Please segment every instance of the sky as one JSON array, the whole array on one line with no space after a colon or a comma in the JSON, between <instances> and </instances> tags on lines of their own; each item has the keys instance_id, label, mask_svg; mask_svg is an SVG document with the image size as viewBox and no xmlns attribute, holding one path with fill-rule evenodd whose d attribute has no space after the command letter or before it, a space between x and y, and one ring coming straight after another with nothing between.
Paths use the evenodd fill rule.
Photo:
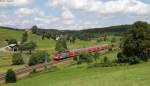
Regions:
<instances>
[{"instance_id":1,"label":"sky","mask_svg":"<svg viewBox=\"0 0 150 86\"><path fill-rule=\"evenodd\" d=\"M5 26L18 28L23 29L30 28L34 25L36 25L41 28L46 29L73 30L77 30L90 28L103 27L118 25L125 24L131 24L135 22L136 21L146 21L150 23L150 0L0 0L0 26Z\"/></svg>"}]
</instances>

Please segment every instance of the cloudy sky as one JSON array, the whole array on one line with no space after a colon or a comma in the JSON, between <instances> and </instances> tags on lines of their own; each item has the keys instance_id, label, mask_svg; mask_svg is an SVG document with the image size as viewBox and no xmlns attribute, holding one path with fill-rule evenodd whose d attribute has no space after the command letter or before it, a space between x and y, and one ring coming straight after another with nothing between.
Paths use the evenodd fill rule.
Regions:
<instances>
[{"instance_id":1,"label":"cloudy sky","mask_svg":"<svg viewBox=\"0 0 150 86\"><path fill-rule=\"evenodd\" d=\"M115 25L126 24L131 24L136 21L138 20L142 20L146 21L150 23L150 0L0 0L0 26L9 26L19 28L30 28L34 25L36 25L39 27L47 29L73 29L75 30L88 28L93 27L103 27Z\"/></svg>"}]
</instances>

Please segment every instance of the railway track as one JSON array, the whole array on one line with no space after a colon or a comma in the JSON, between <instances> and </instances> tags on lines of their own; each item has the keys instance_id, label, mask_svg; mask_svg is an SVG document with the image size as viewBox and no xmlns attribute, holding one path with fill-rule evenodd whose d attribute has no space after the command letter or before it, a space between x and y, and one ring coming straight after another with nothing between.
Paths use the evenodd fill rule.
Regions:
<instances>
[{"instance_id":1,"label":"railway track","mask_svg":"<svg viewBox=\"0 0 150 86\"><path fill-rule=\"evenodd\" d=\"M69 58L67 59L66 59L58 61L54 61L54 60L49 63L46 64L42 63L44 64L39 64L32 66L27 67L15 70L16 75L17 79L20 79L25 77L31 74L34 70L38 72L41 71L46 70L44 69L51 68L53 66L55 66L59 64L63 64L64 63L73 61L73 58ZM5 83L5 75L7 74L4 73L2 74L0 74L0 83Z\"/></svg>"},{"instance_id":2,"label":"railway track","mask_svg":"<svg viewBox=\"0 0 150 86\"><path fill-rule=\"evenodd\" d=\"M38 72L43 71L46 69L51 68L54 66L58 66L56 65L61 64L67 63L73 61L73 57L68 58L63 60L57 61L54 60L49 63L45 64L46 63L41 64L33 65L35 66L30 66L23 68L15 70L16 75L17 79L21 79L28 76L29 75L34 71ZM0 83L5 83L5 75L7 74L4 73L2 74L0 74Z\"/></svg>"},{"instance_id":3,"label":"railway track","mask_svg":"<svg viewBox=\"0 0 150 86\"><path fill-rule=\"evenodd\" d=\"M51 68L54 66L59 65L57 64L62 64L73 61L73 57L68 58L63 60L57 61L54 60L49 63L45 64L46 63L41 64L33 65L35 66L30 66L23 68L15 70L16 75L17 79L20 79L25 77L29 75L34 71L35 71L37 72L42 71L46 69ZM5 75L7 74L3 73L5 74L0 74L0 83L5 83Z\"/></svg>"}]
</instances>

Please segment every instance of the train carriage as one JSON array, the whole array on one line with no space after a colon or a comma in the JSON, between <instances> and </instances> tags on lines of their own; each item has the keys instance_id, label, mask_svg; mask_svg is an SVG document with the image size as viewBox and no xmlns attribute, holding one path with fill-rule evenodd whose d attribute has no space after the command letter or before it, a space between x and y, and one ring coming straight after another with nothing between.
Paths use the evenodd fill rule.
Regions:
<instances>
[{"instance_id":1,"label":"train carriage","mask_svg":"<svg viewBox=\"0 0 150 86\"><path fill-rule=\"evenodd\" d=\"M108 44L102 44L104 45L96 46L97 47L84 48L73 50L69 50L65 52L57 52L55 55L54 60L60 60L65 59L71 57L76 56L81 54L81 52L89 52L89 53L102 51L103 50L108 49L109 45L108 47Z\"/></svg>"}]
</instances>

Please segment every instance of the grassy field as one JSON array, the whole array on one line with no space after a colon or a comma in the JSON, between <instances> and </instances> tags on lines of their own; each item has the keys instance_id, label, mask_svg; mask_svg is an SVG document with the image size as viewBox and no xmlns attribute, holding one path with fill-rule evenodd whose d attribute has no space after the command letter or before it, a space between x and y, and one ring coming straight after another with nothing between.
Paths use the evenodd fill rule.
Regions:
<instances>
[{"instance_id":1,"label":"grassy field","mask_svg":"<svg viewBox=\"0 0 150 86\"><path fill-rule=\"evenodd\" d=\"M55 45L55 41L51 39L47 39L43 40L42 39L41 37L31 33L30 31L29 34L28 40L32 40L32 41L36 42L37 46L36 50L43 50L47 51L50 55L50 58L53 58L54 57L55 49L54 51ZM23 31L19 31L6 29L0 28L0 48L6 46L7 44L5 40L7 39L14 38L18 40L19 42L21 39L21 38ZM26 66L24 65L16 66L12 66L11 59L12 53L10 52L0 52L0 72L5 72L7 69L11 68L16 69L22 67ZM69 49L75 49L79 48L90 47L96 45L104 44L105 43L111 43L108 41L105 42L103 41L99 43L94 39L90 41L84 41L78 40L77 39L75 43L67 43ZM27 60L29 60L27 59L31 56L27 54L23 54L24 59Z\"/></svg>"},{"instance_id":2,"label":"grassy field","mask_svg":"<svg viewBox=\"0 0 150 86\"><path fill-rule=\"evenodd\" d=\"M122 66L104 67L95 67L89 68L88 69L87 64L75 65L72 64L65 66L62 68L59 67L59 69L52 72L48 71L43 72L35 74L33 74L30 76L24 79L20 80L16 83L12 84L4 84L1 86L150 86L150 74L149 76L150 71L149 66L150 66L150 62L146 62L148 63L143 63L136 65L131 66L127 65ZM36 50L45 50L50 53L50 54L52 58L54 54L54 50L55 42L56 41L49 39L42 40L41 37L33 34L29 33L29 40L36 42L38 46ZM3 29L0 29L0 47L4 47L8 44L4 41L10 38L14 38L20 41L23 31L19 31ZM12 52L0 52L0 72L4 72L8 69L11 68L15 69L23 67L26 65L14 66L11 65L11 58ZM97 45L106 43L111 44L110 40L105 42L103 41L99 43L94 39L90 41L84 41L78 40L73 44L71 43L67 43L69 49L73 49L85 47L90 47L94 45ZM116 56L118 51L114 51L104 54L100 55L100 59L104 59L102 58L107 57L111 60L117 59L116 58ZM27 62L30 55L26 54L22 54L25 60L25 62ZM118 41L120 37L118 37L117 41Z\"/></svg>"},{"instance_id":3,"label":"grassy field","mask_svg":"<svg viewBox=\"0 0 150 86\"><path fill-rule=\"evenodd\" d=\"M150 73L149 65L150 67L150 62L146 62L148 63L142 63L137 65L129 66L130 65L123 66L105 67L101 67L87 68L87 65L85 64L77 65L73 65L68 67L62 68L64 69L57 70L53 72L47 72L39 74L34 74L29 77L22 80L19 80L17 83L13 84L8 84L3 86L150 86L150 78L149 71ZM108 56L110 58L116 58L116 52L112 52L114 53L109 53L104 56Z\"/></svg>"},{"instance_id":4,"label":"grassy field","mask_svg":"<svg viewBox=\"0 0 150 86\"><path fill-rule=\"evenodd\" d=\"M18 31L5 29L0 28L0 47L3 47L7 45L6 41L5 40L10 38L14 38L18 40L20 40L20 39L22 32L23 31Z\"/></svg>"},{"instance_id":5,"label":"grassy field","mask_svg":"<svg viewBox=\"0 0 150 86\"><path fill-rule=\"evenodd\" d=\"M8 52L0 52L0 73L6 72L7 70L11 68L14 69L22 68L22 67L26 66L26 64L22 65L12 65L12 60L11 62L12 54L14 53ZM27 62L29 58L29 55L25 54L22 54L23 57L25 62Z\"/></svg>"},{"instance_id":6,"label":"grassy field","mask_svg":"<svg viewBox=\"0 0 150 86\"><path fill-rule=\"evenodd\" d=\"M7 44L5 40L7 39L14 38L18 40L16 41L20 41L22 36L23 31L19 31L6 29L0 28L0 47L3 47L7 45ZM47 40L49 39L42 40L41 37L30 33L29 34L28 40L31 40L37 43L38 48L36 49L42 49L40 50L45 49L46 51L47 47L49 49L56 44L55 43L53 40Z\"/></svg>"},{"instance_id":7,"label":"grassy field","mask_svg":"<svg viewBox=\"0 0 150 86\"><path fill-rule=\"evenodd\" d=\"M37 46L37 50L47 50L51 51L54 50L55 45L55 41L51 39L44 39L43 41L41 37L31 33L30 31L29 35L28 40L32 40L32 41L36 42L38 47ZM19 42L21 39L21 38L23 31L19 31L11 30L0 28L0 47L3 47L7 45L6 41L5 40L7 39L14 38L18 40ZM85 41L77 40L74 44L72 43L67 43L69 49L79 48L84 47L89 47L95 45L106 43L110 43L108 41L99 43L95 42L97 41L93 39L94 40L89 41Z\"/></svg>"}]
</instances>

